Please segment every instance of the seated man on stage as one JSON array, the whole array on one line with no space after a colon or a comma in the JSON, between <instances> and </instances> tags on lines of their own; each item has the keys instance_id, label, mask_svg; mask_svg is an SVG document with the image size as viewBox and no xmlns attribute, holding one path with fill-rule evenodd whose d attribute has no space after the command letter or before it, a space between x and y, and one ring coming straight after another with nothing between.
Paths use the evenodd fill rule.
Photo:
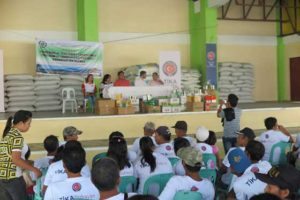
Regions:
<instances>
[{"instance_id":1,"label":"seated man on stage","mask_svg":"<svg viewBox=\"0 0 300 200\"><path fill-rule=\"evenodd\" d=\"M148 82L147 84L146 79L147 76L146 71L140 71L140 76L138 77L136 77L135 82L135 86L139 86L141 87L148 86Z\"/></svg>"},{"instance_id":2,"label":"seated man on stage","mask_svg":"<svg viewBox=\"0 0 300 200\"><path fill-rule=\"evenodd\" d=\"M96 93L97 89L95 84L94 82L93 75L91 74L89 74L86 79L85 83L82 84L82 90L85 101L84 104L85 109L86 107L86 101L90 101L89 102L91 105L92 113L94 110L95 101L96 97Z\"/></svg>"},{"instance_id":3,"label":"seated man on stage","mask_svg":"<svg viewBox=\"0 0 300 200\"><path fill-rule=\"evenodd\" d=\"M125 79L125 76L123 71L119 71L118 74L118 79L114 82L114 86L117 87L123 87L130 86L130 81Z\"/></svg>"},{"instance_id":4,"label":"seated man on stage","mask_svg":"<svg viewBox=\"0 0 300 200\"><path fill-rule=\"evenodd\" d=\"M164 85L164 83L160 78L157 72L154 72L152 75L152 79L154 79L150 81L149 85L152 86L157 86Z\"/></svg>"}]
</instances>

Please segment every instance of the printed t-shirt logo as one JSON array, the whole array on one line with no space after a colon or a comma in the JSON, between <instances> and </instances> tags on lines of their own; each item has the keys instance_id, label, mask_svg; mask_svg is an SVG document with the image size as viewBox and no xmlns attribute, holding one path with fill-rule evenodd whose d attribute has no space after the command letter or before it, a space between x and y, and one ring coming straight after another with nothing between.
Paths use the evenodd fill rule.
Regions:
<instances>
[{"instance_id":1,"label":"printed t-shirt logo","mask_svg":"<svg viewBox=\"0 0 300 200\"><path fill-rule=\"evenodd\" d=\"M201 149L202 151L206 151L206 147L204 146L202 146Z\"/></svg>"},{"instance_id":2,"label":"printed t-shirt logo","mask_svg":"<svg viewBox=\"0 0 300 200\"><path fill-rule=\"evenodd\" d=\"M79 183L74 183L72 186L73 191L77 192L81 190L81 184Z\"/></svg>"},{"instance_id":3,"label":"printed t-shirt logo","mask_svg":"<svg viewBox=\"0 0 300 200\"><path fill-rule=\"evenodd\" d=\"M191 189L191 191L198 191L199 189L195 186L194 185Z\"/></svg>"},{"instance_id":4,"label":"printed t-shirt logo","mask_svg":"<svg viewBox=\"0 0 300 200\"><path fill-rule=\"evenodd\" d=\"M259 168L257 167L252 167L251 170L251 172L255 173L259 173Z\"/></svg>"},{"instance_id":5,"label":"printed t-shirt logo","mask_svg":"<svg viewBox=\"0 0 300 200\"><path fill-rule=\"evenodd\" d=\"M169 146L166 146L166 150L169 151L171 150L171 146L167 145Z\"/></svg>"}]
</instances>

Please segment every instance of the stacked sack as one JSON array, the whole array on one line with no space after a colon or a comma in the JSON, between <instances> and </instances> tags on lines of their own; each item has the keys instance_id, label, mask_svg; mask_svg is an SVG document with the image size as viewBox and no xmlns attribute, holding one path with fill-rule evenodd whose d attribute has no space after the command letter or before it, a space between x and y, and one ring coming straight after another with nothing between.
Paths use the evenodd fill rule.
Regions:
<instances>
[{"instance_id":1,"label":"stacked sack","mask_svg":"<svg viewBox=\"0 0 300 200\"><path fill-rule=\"evenodd\" d=\"M201 75L199 71L195 69L188 68L184 68L184 66L181 70L181 87L185 90L193 91L202 89L201 88Z\"/></svg>"},{"instance_id":2,"label":"stacked sack","mask_svg":"<svg viewBox=\"0 0 300 200\"><path fill-rule=\"evenodd\" d=\"M254 78L253 65L248 63L242 63L226 62L224 63L220 63L219 66L219 77L218 88L219 90L220 98L225 99L227 98L228 94L232 93L236 94L239 98L239 102L254 102L253 92L254 86Z\"/></svg>"},{"instance_id":3,"label":"stacked sack","mask_svg":"<svg viewBox=\"0 0 300 200\"><path fill-rule=\"evenodd\" d=\"M5 94L6 98L4 99L5 101L5 107L6 112L15 112L21 109L32 111L34 111L34 105L36 97L35 98L34 86L33 77L30 75L23 74L21 75L6 75L5 78L5 84L4 82L5 90Z\"/></svg>"},{"instance_id":4,"label":"stacked sack","mask_svg":"<svg viewBox=\"0 0 300 200\"><path fill-rule=\"evenodd\" d=\"M75 89L76 98L78 105L84 104L83 103L84 99L82 91L82 85L85 81L84 77L77 75L61 75L61 81L60 83L61 87L61 91L63 88L70 87ZM67 108L69 107L68 105Z\"/></svg>"},{"instance_id":5,"label":"stacked sack","mask_svg":"<svg viewBox=\"0 0 300 200\"><path fill-rule=\"evenodd\" d=\"M36 101L34 106L35 106L36 111L52 111L61 110L61 102L60 83L60 79L59 75L39 75L41 76L37 76L33 79L35 80L34 85L35 85L34 89L36 96Z\"/></svg>"},{"instance_id":6,"label":"stacked sack","mask_svg":"<svg viewBox=\"0 0 300 200\"><path fill-rule=\"evenodd\" d=\"M159 68L158 64L154 63L149 63L147 64L137 65L126 67L122 69L124 72L126 79L129 80L131 85L135 85L134 84L136 77L139 77L140 71L146 71L147 75L146 81L151 81L152 79L152 74L155 72L159 73Z\"/></svg>"}]
</instances>

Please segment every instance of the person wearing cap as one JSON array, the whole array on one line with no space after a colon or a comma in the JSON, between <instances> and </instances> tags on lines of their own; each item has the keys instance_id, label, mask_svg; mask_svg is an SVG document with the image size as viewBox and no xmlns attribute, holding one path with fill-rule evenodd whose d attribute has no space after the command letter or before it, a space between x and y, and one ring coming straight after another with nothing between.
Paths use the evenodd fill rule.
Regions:
<instances>
[{"instance_id":1,"label":"person wearing cap","mask_svg":"<svg viewBox=\"0 0 300 200\"><path fill-rule=\"evenodd\" d=\"M159 197L160 200L173 200L174 197L177 191L191 191L198 192L202 195L202 199L209 200L213 200L215 193L214 187L211 181L207 179L201 178L199 174L201 168L202 158L202 153L198 150L192 147L185 147L178 150L178 155L182 160L183 165L186 172L186 176L173 176L168 182Z\"/></svg>"},{"instance_id":2,"label":"person wearing cap","mask_svg":"<svg viewBox=\"0 0 300 200\"><path fill-rule=\"evenodd\" d=\"M242 113L241 109L237 107L238 101L238 97L234 94L229 94L227 99L227 103L225 104L225 100L220 100L220 105L217 111L217 117L222 118L223 125L224 129L223 132L224 134L222 138L225 154L226 154L231 147L235 147L236 145L237 135L235 134L239 129L240 131L240 121L241 113ZM223 105L226 105L226 109L223 109Z\"/></svg>"},{"instance_id":3,"label":"person wearing cap","mask_svg":"<svg viewBox=\"0 0 300 200\"><path fill-rule=\"evenodd\" d=\"M60 142L60 146L65 144L66 142L74 140L77 141L78 139L78 135L81 135L82 133L82 131L77 129L76 127L72 126L67 126L69 127L65 127L63 131L63 135L64 141L62 142Z\"/></svg>"},{"instance_id":4,"label":"person wearing cap","mask_svg":"<svg viewBox=\"0 0 300 200\"><path fill-rule=\"evenodd\" d=\"M187 123L184 121L177 121L175 125L171 127L174 128L175 128L176 137L178 138L179 137L183 137L190 141L191 146L195 146L196 142L197 141L193 138L189 136L187 136L187 132L188 128Z\"/></svg>"},{"instance_id":5,"label":"person wearing cap","mask_svg":"<svg viewBox=\"0 0 300 200\"><path fill-rule=\"evenodd\" d=\"M265 154L263 158L263 160L269 161L271 150L273 145L279 142L293 142L293 139L291 135L282 125L278 125L277 119L273 117L269 117L264 120L264 121L267 131L263 133L260 135L258 140L263 143L263 144L265 147Z\"/></svg>"},{"instance_id":6,"label":"person wearing cap","mask_svg":"<svg viewBox=\"0 0 300 200\"><path fill-rule=\"evenodd\" d=\"M300 172L290 165L284 165L286 166L273 167L269 170L268 174L264 174L258 173L255 174L256 178L266 183L267 187L265 188L265 192L273 194L277 196L281 199L283 200L288 199L292 200L296 199L297 193L300 187Z\"/></svg>"},{"instance_id":7,"label":"person wearing cap","mask_svg":"<svg viewBox=\"0 0 300 200\"><path fill-rule=\"evenodd\" d=\"M176 157L173 147L174 146L170 143L171 137L171 133L168 127L164 126L161 126L156 129L154 137L157 144L157 145L155 148L154 152L159 153L169 158L170 157Z\"/></svg>"},{"instance_id":8,"label":"person wearing cap","mask_svg":"<svg viewBox=\"0 0 300 200\"><path fill-rule=\"evenodd\" d=\"M153 141L155 146L157 145L153 136L155 131L155 124L153 122L149 121L147 122L146 122L143 128L143 135L146 136L150 136ZM135 152L138 156L141 155L140 144L139 146L140 139L143 137L138 137L140 138L136 138L132 145L131 150L131 151Z\"/></svg>"},{"instance_id":9,"label":"person wearing cap","mask_svg":"<svg viewBox=\"0 0 300 200\"><path fill-rule=\"evenodd\" d=\"M248 199L257 194L263 193L266 186L266 184L258 180L253 172L247 172L251 166L251 162L243 150L237 148L229 152L228 159L230 164L230 168L232 173L237 176L233 183L233 190L230 191L229 195L229 199L231 199L231 197L235 196L235 198L233 199L242 200Z\"/></svg>"}]
</instances>

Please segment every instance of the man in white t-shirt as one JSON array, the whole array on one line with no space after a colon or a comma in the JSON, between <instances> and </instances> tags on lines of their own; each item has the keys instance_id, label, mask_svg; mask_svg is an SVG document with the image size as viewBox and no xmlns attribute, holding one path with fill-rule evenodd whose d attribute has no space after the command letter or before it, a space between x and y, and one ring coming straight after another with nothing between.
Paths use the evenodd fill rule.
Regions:
<instances>
[{"instance_id":1,"label":"man in white t-shirt","mask_svg":"<svg viewBox=\"0 0 300 200\"><path fill-rule=\"evenodd\" d=\"M63 152L63 165L65 169L68 178L62 181L50 184L47 189L45 195L44 200L70 199L80 199L99 200L100 197L99 192L95 186L94 186L89 177L85 177L81 176L81 172L82 168L86 165L86 153L82 147L73 147L69 148L65 148Z\"/></svg>"},{"instance_id":2,"label":"man in white t-shirt","mask_svg":"<svg viewBox=\"0 0 300 200\"><path fill-rule=\"evenodd\" d=\"M76 127L72 126L67 126L69 127L65 127L63 131L63 135L64 141L60 142L60 146L65 144L67 142L73 140L77 141L78 139L78 135L81 135L82 133L82 131L77 129Z\"/></svg>"},{"instance_id":3,"label":"man in white t-shirt","mask_svg":"<svg viewBox=\"0 0 300 200\"><path fill-rule=\"evenodd\" d=\"M146 81L147 74L146 71L140 71L140 76L135 79L135 84L133 85L143 87L148 86L148 85Z\"/></svg>"},{"instance_id":4,"label":"man in white t-shirt","mask_svg":"<svg viewBox=\"0 0 300 200\"><path fill-rule=\"evenodd\" d=\"M188 128L187 123L184 121L177 121L175 125L171 127L174 128L175 128L176 137L178 138L179 137L183 137L187 139L190 143L190 144L193 148L196 144L197 143L195 138L188 136L187 137L187 132Z\"/></svg>"},{"instance_id":5,"label":"man in white t-shirt","mask_svg":"<svg viewBox=\"0 0 300 200\"><path fill-rule=\"evenodd\" d=\"M146 122L143 128L144 134L144 136L147 136L151 137L155 145L156 145L155 139L154 139L153 135L155 131L155 125L154 123L149 121L150 122ZM141 138L140 136L139 138L135 139L135 140L132 145L131 150L132 151L136 153L138 157L141 154L139 142Z\"/></svg>"},{"instance_id":6,"label":"man in white t-shirt","mask_svg":"<svg viewBox=\"0 0 300 200\"><path fill-rule=\"evenodd\" d=\"M164 126L161 126L156 129L154 138L155 138L156 143L158 144L155 148L154 152L159 153L169 158L170 157L176 157L173 147L174 146L170 143L171 137L171 133L168 127Z\"/></svg>"},{"instance_id":7,"label":"man in white t-shirt","mask_svg":"<svg viewBox=\"0 0 300 200\"><path fill-rule=\"evenodd\" d=\"M119 169L117 164L113 159L106 157L96 161L97 162L93 165L92 172L92 181L94 184L98 189L100 193L101 199L112 200L123 200L136 194L132 193L119 193L118 188L120 181Z\"/></svg>"},{"instance_id":8,"label":"man in white t-shirt","mask_svg":"<svg viewBox=\"0 0 300 200\"><path fill-rule=\"evenodd\" d=\"M68 176L63 165L63 161L61 160L51 164L48 169L47 173L45 177L43 189L44 193L45 192L48 186L52 183L53 183L66 180ZM82 148L80 142L74 140L72 141L68 141L65 145L64 150L70 148ZM90 177L90 170L88 165L86 164L82 167L81 171L81 175L84 177Z\"/></svg>"},{"instance_id":9,"label":"man in white t-shirt","mask_svg":"<svg viewBox=\"0 0 300 200\"><path fill-rule=\"evenodd\" d=\"M263 160L269 161L270 157L271 150L273 145L279 142L293 142L293 139L291 135L287 130L287 129L277 123L277 119L273 117L269 117L264 120L265 126L267 130L267 131L261 134L259 138L259 141L262 142L265 147L265 154L263 158Z\"/></svg>"},{"instance_id":10,"label":"man in white t-shirt","mask_svg":"<svg viewBox=\"0 0 300 200\"><path fill-rule=\"evenodd\" d=\"M201 168L202 158L202 153L198 150L192 147L185 147L178 150L178 155L182 160L184 168L186 172L186 176L174 176L170 179L162 192L159 197L160 200L173 200L174 197L177 191L190 191L199 192L202 196L203 199L208 200L213 200L215 193L214 187L210 180L201 178L199 172Z\"/></svg>"}]
</instances>

